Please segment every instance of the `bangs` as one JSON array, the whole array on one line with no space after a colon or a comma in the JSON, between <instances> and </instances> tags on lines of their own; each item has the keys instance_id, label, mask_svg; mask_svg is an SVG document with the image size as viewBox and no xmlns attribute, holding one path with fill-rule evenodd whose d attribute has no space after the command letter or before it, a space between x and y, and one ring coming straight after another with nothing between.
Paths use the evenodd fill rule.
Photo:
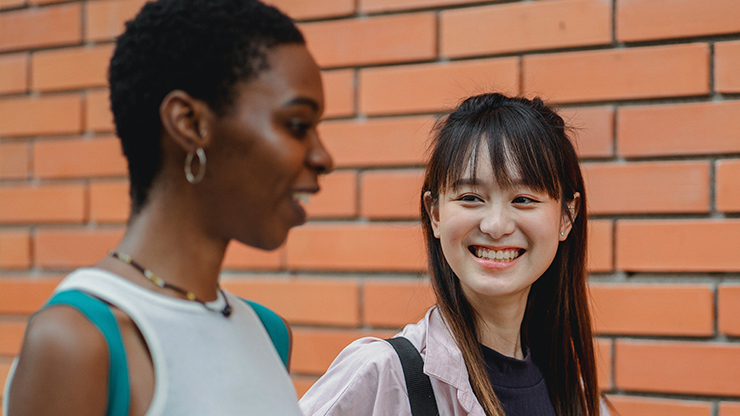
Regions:
<instances>
[{"instance_id":1,"label":"bangs","mask_svg":"<svg viewBox=\"0 0 740 416\"><path fill-rule=\"evenodd\" d=\"M523 184L537 191L546 193L552 198L557 200L561 199L560 182L557 174L561 158L556 154L557 144L557 137L545 121L535 112L523 107L502 106L494 109L461 115L452 114L438 124L435 140L437 153L431 162L432 182L439 184L441 188L433 191L446 191L457 181L469 175L471 179L476 180L476 168L481 157L489 157L497 185L504 189L509 189L516 184ZM433 166L436 161L439 165Z\"/></svg>"}]
</instances>

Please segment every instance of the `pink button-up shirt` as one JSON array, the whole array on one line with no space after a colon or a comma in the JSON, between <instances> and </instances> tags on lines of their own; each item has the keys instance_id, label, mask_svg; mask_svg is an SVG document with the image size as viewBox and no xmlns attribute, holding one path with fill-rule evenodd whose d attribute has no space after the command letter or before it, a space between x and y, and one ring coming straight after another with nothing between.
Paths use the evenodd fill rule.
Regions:
<instances>
[{"instance_id":1,"label":"pink button-up shirt","mask_svg":"<svg viewBox=\"0 0 740 416\"><path fill-rule=\"evenodd\" d=\"M299 405L305 416L316 415L386 416L412 416L401 364L393 347L381 338L367 337L355 341L344 349L337 357L326 372L299 401ZM433 306L418 324L407 325L399 335L406 337L419 350L424 362L424 373L429 375L436 398L440 416L461 415L486 416L471 387L462 354L443 320L437 307ZM600 412L602 416L610 416L606 404L602 400Z\"/></svg>"},{"instance_id":2,"label":"pink button-up shirt","mask_svg":"<svg viewBox=\"0 0 740 416\"><path fill-rule=\"evenodd\" d=\"M345 348L335 360L322 378L318 380L299 402L303 415L410 416L411 412L401 363L393 347L382 339L368 337L357 340ZM424 362L424 373L429 375L441 415L463 415L486 416L471 388L462 355L436 307L432 307L418 324L407 325L399 335L406 337L419 350Z\"/></svg>"}]
</instances>

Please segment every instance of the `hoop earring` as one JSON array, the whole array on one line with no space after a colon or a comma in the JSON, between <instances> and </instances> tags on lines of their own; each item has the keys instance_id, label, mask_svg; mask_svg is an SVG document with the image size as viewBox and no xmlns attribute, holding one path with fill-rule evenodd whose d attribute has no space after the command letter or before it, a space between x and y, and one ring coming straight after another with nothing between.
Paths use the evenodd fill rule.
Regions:
<instances>
[{"instance_id":1,"label":"hoop earring","mask_svg":"<svg viewBox=\"0 0 740 416\"><path fill-rule=\"evenodd\" d=\"M191 166L193 159L193 152L188 152L185 163L185 173L187 181L192 184L196 184L202 181L205 174L206 162L206 156L204 150L201 148L199 148L195 151L198 157L199 165L198 172L195 177L192 173Z\"/></svg>"}]
</instances>

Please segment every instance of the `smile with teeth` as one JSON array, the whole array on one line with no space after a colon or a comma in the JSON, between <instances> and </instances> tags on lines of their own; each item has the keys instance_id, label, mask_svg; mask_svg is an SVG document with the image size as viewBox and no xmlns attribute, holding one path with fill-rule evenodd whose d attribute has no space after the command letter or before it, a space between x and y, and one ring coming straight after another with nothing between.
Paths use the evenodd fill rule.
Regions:
<instances>
[{"instance_id":1,"label":"smile with teeth","mask_svg":"<svg viewBox=\"0 0 740 416\"><path fill-rule=\"evenodd\" d=\"M293 200L300 203L304 205L308 205L310 201L311 195L310 193L306 192L294 192L293 195Z\"/></svg>"},{"instance_id":2,"label":"smile with teeth","mask_svg":"<svg viewBox=\"0 0 740 416\"><path fill-rule=\"evenodd\" d=\"M514 260L524 253L525 250L512 248L500 250L493 250L479 246L470 246L469 249L472 254L479 258L483 259L492 260L498 262L509 262Z\"/></svg>"}]
</instances>

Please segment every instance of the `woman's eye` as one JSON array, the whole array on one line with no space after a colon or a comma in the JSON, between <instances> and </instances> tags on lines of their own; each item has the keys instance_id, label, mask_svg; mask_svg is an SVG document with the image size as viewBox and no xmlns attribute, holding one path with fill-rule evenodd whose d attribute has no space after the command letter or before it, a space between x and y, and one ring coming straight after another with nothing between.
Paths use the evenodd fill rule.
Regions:
<instances>
[{"instance_id":1,"label":"woman's eye","mask_svg":"<svg viewBox=\"0 0 740 416\"><path fill-rule=\"evenodd\" d=\"M518 204L526 204L534 203L539 202L531 198L522 196L521 196L514 198L513 203Z\"/></svg>"},{"instance_id":2,"label":"woman's eye","mask_svg":"<svg viewBox=\"0 0 740 416\"><path fill-rule=\"evenodd\" d=\"M288 127L291 131L294 136L301 138L305 136L307 132L311 129L312 125L310 123L306 123L299 120L293 120L288 123Z\"/></svg>"},{"instance_id":3,"label":"woman's eye","mask_svg":"<svg viewBox=\"0 0 740 416\"><path fill-rule=\"evenodd\" d=\"M464 195L457 199L460 201L467 202L475 202L480 201L482 200L478 197L473 195Z\"/></svg>"}]
</instances>

